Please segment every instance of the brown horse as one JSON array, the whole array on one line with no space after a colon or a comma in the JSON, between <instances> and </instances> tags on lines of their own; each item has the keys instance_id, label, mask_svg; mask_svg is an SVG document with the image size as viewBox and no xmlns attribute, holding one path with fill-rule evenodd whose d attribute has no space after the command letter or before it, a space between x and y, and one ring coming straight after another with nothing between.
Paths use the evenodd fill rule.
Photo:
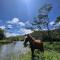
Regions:
<instances>
[{"instance_id":1,"label":"brown horse","mask_svg":"<svg viewBox=\"0 0 60 60\"><path fill-rule=\"evenodd\" d=\"M34 55L34 50L37 49L38 49L42 52L44 52L43 41L41 40L36 40L29 34L27 34L25 38L24 45L26 48L27 44L28 40L29 41L32 54L33 57Z\"/></svg>"}]
</instances>

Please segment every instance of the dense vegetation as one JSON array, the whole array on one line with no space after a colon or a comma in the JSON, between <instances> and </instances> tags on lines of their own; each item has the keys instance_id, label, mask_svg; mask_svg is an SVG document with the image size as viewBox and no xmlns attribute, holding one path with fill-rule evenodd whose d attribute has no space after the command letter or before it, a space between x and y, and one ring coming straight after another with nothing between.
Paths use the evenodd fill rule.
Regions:
<instances>
[{"instance_id":1,"label":"dense vegetation","mask_svg":"<svg viewBox=\"0 0 60 60\"><path fill-rule=\"evenodd\" d=\"M47 31L34 31L31 35L37 39L41 39L45 41L49 41L48 35L49 36ZM50 32L50 39L52 39L52 41L60 41L60 29L54 29L56 30L52 30L48 31Z\"/></svg>"},{"instance_id":2,"label":"dense vegetation","mask_svg":"<svg viewBox=\"0 0 60 60\"><path fill-rule=\"evenodd\" d=\"M5 38L4 30L0 28L0 40L6 39Z\"/></svg>"}]
</instances>

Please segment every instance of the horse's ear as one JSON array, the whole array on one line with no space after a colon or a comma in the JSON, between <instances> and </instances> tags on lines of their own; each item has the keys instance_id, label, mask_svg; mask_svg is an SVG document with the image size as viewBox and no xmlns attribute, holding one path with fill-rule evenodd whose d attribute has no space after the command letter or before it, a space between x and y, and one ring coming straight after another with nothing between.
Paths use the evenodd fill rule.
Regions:
<instances>
[{"instance_id":1,"label":"horse's ear","mask_svg":"<svg viewBox=\"0 0 60 60\"><path fill-rule=\"evenodd\" d=\"M23 36L27 36L27 34L26 34Z\"/></svg>"},{"instance_id":2,"label":"horse's ear","mask_svg":"<svg viewBox=\"0 0 60 60\"><path fill-rule=\"evenodd\" d=\"M28 34L26 35L29 37L32 35Z\"/></svg>"},{"instance_id":3,"label":"horse's ear","mask_svg":"<svg viewBox=\"0 0 60 60\"><path fill-rule=\"evenodd\" d=\"M29 34L26 35L29 36Z\"/></svg>"},{"instance_id":4,"label":"horse's ear","mask_svg":"<svg viewBox=\"0 0 60 60\"><path fill-rule=\"evenodd\" d=\"M25 34L25 36L30 36L30 34Z\"/></svg>"}]
</instances>

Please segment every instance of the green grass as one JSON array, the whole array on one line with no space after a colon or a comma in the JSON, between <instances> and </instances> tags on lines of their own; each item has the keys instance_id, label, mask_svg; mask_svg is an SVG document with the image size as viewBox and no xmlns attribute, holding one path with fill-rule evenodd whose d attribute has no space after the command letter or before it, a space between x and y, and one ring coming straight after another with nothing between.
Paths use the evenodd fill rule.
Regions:
<instances>
[{"instance_id":1,"label":"green grass","mask_svg":"<svg viewBox=\"0 0 60 60\"><path fill-rule=\"evenodd\" d=\"M33 60L60 60L60 42L54 42L53 44L49 44L49 42L45 42L47 43L44 43L44 49L45 47L44 54L43 54L40 52L36 50L35 49L34 55L35 53L35 59ZM20 57L20 60L31 60L31 53L30 52L26 54L25 54Z\"/></svg>"},{"instance_id":2,"label":"green grass","mask_svg":"<svg viewBox=\"0 0 60 60\"><path fill-rule=\"evenodd\" d=\"M54 50L58 52L60 52L60 42L53 42L53 44L48 43L50 42L45 42L44 44L44 48L47 49Z\"/></svg>"},{"instance_id":3,"label":"green grass","mask_svg":"<svg viewBox=\"0 0 60 60\"><path fill-rule=\"evenodd\" d=\"M60 53L57 52L52 50L51 51L47 50L44 51L44 56L40 51L40 53L37 51L35 51L35 55L34 60L60 60ZM10 60L31 60L31 52L28 52L28 53L20 55L17 57L12 54L11 57L12 59ZM6 60L8 57L5 59Z\"/></svg>"},{"instance_id":4,"label":"green grass","mask_svg":"<svg viewBox=\"0 0 60 60\"><path fill-rule=\"evenodd\" d=\"M6 40L0 40L0 45L3 44L5 44L9 42Z\"/></svg>"},{"instance_id":5,"label":"green grass","mask_svg":"<svg viewBox=\"0 0 60 60\"><path fill-rule=\"evenodd\" d=\"M45 60L60 60L60 53L59 53L55 51L45 51L44 56L45 56Z\"/></svg>"},{"instance_id":6,"label":"green grass","mask_svg":"<svg viewBox=\"0 0 60 60\"><path fill-rule=\"evenodd\" d=\"M39 57L35 57L35 60L41 60L39 59L44 60L60 60L60 53L59 53L55 51L51 51L46 50L45 49L44 56L43 58L41 54L43 53L38 54L38 53L35 55L40 57L38 58ZM20 60L31 60L31 53L27 53L29 54L22 55L20 58Z\"/></svg>"},{"instance_id":7,"label":"green grass","mask_svg":"<svg viewBox=\"0 0 60 60\"><path fill-rule=\"evenodd\" d=\"M31 60L31 53L29 52L30 53L23 54L20 58L20 60Z\"/></svg>"},{"instance_id":8,"label":"green grass","mask_svg":"<svg viewBox=\"0 0 60 60\"><path fill-rule=\"evenodd\" d=\"M5 39L6 40L0 40L0 45L12 43L13 41Z\"/></svg>"}]
</instances>

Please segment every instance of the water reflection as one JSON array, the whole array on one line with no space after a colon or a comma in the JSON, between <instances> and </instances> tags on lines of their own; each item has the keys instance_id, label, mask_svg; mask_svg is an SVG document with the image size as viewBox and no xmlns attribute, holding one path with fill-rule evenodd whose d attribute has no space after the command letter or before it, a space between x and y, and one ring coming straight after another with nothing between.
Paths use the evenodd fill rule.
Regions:
<instances>
[{"instance_id":1,"label":"water reflection","mask_svg":"<svg viewBox=\"0 0 60 60\"><path fill-rule=\"evenodd\" d=\"M18 60L19 59L21 54L25 54L28 50L28 48L24 48L23 43L24 42L19 41L21 42L16 42L16 44L13 43L5 45L0 46L0 60Z\"/></svg>"}]
</instances>

